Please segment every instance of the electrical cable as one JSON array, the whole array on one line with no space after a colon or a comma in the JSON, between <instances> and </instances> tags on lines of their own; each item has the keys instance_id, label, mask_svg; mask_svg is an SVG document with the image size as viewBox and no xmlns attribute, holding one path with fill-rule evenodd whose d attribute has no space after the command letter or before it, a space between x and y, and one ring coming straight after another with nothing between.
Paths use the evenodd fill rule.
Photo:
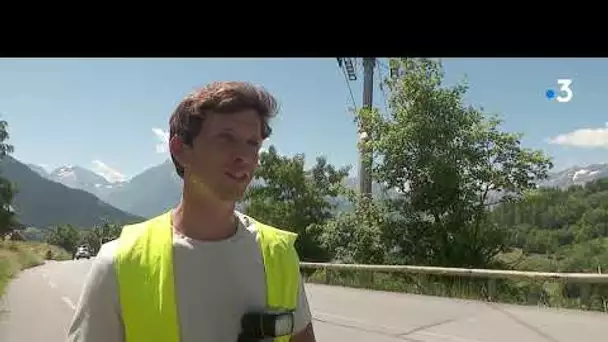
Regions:
<instances>
[{"instance_id":1,"label":"electrical cable","mask_svg":"<svg viewBox=\"0 0 608 342\"><path fill-rule=\"evenodd\" d=\"M346 72L344 69L344 67L339 64L338 63L338 67L342 73L344 77L346 85L347 86L354 109L357 110L357 107L355 99L354 94L350 85L350 84L347 73Z\"/></svg>"}]
</instances>

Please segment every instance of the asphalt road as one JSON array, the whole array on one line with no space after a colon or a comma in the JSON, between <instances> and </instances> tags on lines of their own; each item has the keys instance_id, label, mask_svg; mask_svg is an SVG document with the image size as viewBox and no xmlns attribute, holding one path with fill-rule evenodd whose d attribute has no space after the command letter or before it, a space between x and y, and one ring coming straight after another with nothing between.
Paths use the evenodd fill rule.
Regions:
<instances>
[{"instance_id":1,"label":"asphalt road","mask_svg":"<svg viewBox=\"0 0 608 342\"><path fill-rule=\"evenodd\" d=\"M608 340L608 314L493 304L444 298L379 292L309 284L307 290L315 321L315 326L318 342L347 342L501 342L598 342ZM65 262L50 262L42 266L24 271L10 285L7 294L0 302L0 342L65 342L65 337L84 278L92 261L83 260Z\"/></svg>"}]
</instances>

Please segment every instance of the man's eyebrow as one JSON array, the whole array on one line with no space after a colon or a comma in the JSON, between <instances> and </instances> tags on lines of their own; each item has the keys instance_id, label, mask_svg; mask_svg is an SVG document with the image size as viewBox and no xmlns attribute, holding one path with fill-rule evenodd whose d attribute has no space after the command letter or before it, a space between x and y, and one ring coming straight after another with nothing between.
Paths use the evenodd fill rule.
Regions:
<instances>
[{"instance_id":1,"label":"man's eyebrow","mask_svg":"<svg viewBox=\"0 0 608 342\"><path fill-rule=\"evenodd\" d=\"M218 134L227 133L231 133L235 134L238 132L231 127L223 127L216 133ZM248 139L252 139L260 141L260 142L264 140L259 134L254 135L256 136L252 136Z\"/></svg>"}]
</instances>

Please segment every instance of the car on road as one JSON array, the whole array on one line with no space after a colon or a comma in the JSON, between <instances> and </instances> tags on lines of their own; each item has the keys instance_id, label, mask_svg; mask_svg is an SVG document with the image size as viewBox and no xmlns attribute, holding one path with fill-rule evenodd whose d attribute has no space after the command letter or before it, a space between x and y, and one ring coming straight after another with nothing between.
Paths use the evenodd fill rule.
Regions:
<instances>
[{"instance_id":1,"label":"car on road","mask_svg":"<svg viewBox=\"0 0 608 342\"><path fill-rule=\"evenodd\" d=\"M89 250L88 246L79 246L74 254L74 259L78 260L79 259L84 258L89 259L91 256L90 250Z\"/></svg>"}]
</instances>

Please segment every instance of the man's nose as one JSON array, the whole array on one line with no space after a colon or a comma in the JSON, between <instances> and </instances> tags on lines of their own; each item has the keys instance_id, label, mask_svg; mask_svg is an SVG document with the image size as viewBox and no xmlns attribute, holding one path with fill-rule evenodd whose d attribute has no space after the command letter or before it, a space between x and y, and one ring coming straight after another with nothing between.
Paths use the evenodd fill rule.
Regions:
<instances>
[{"instance_id":1,"label":"man's nose","mask_svg":"<svg viewBox=\"0 0 608 342\"><path fill-rule=\"evenodd\" d=\"M236 149L233 154L234 163L246 165L257 163L256 159L257 155L257 149L249 145L245 144L245 145L241 144L241 147Z\"/></svg>"}]
</instances>

